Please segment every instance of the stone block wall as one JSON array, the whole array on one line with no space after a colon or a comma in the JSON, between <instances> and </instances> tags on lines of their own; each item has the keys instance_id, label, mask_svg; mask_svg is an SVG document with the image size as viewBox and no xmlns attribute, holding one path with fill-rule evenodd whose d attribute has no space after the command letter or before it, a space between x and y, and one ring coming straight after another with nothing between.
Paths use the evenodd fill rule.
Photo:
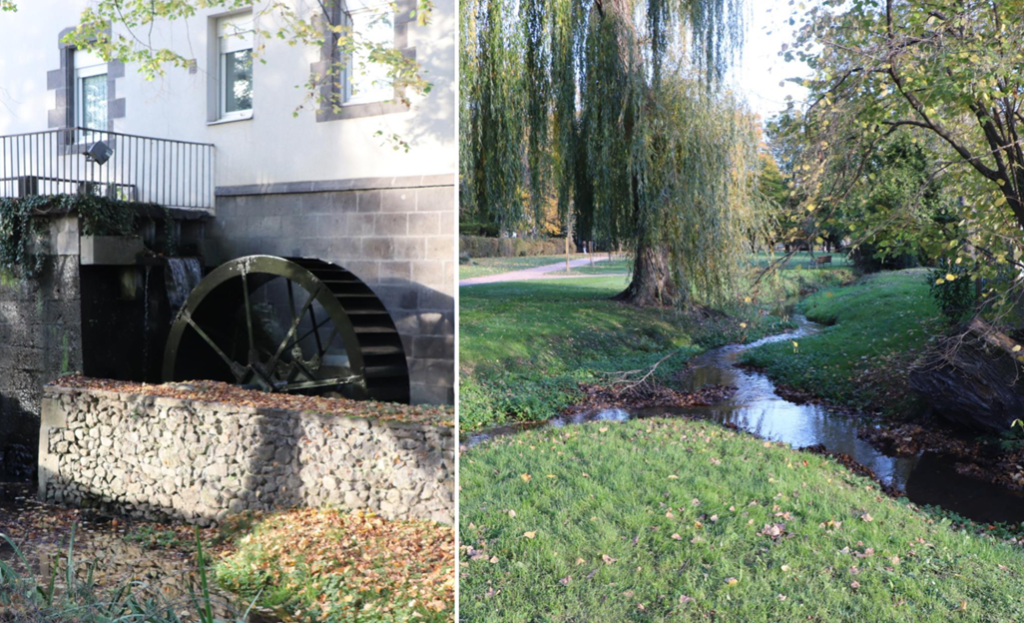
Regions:
<instances>
[{"instance_id":1,"label":"stone block wall","mask_svg":"<svg viewBox=\"0 0 1024 623\"><path fill-rule=\"evenodd\" d=\"M413 424L122 393L48 386L45 391L39 441L39 498L47 502L96 507L150 519L176 518L206 526L245 509L262 510L300 506L369 509L388 519L412 519L454 522L454 433L450 427Z\"/></svg>"},{"instance_id":2,"label":"stone block wall","mask_svg":"<svg viewBox=\"0 0 1024 623\"><path fill-rule=\"evenodd\" d=\"M53 254L47 256L41 273L37 278L23 279L0 272L0 476L21 478L30 475L36 464L35 452L39 429L39 410L45 385L62 375L82 369L81 335L82 331L80 283L79 279L78 218L73 216L53 218L46 250Z\"/></svg>"},{"instance_id":3,"label":"stone block wall","mask_svg":"<svg viewBox=\"0 0 1024 623\"><path fill-rule=\"evenodd\" d=\"M410 369L413 403L454 404L454 301L456 274L456 191L453 176L426 176L410 178L381 178L227 187L218 187L215 217L206 227L205 253L208 266L239 257L255 254L316 258L343 266L369 285L385 304L401 333Z\"/></svg>"}]
</instances>

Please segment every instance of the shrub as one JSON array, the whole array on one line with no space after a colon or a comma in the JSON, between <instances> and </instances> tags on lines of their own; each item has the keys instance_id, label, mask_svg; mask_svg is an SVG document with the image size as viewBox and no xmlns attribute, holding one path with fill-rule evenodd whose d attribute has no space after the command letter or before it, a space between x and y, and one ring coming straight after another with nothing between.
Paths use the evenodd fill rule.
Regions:
<instances>
[{"instance_id":1,"label":"shrub","mask_svg":"<svg viewBox=\"0 0 1024 623\"><path fill-rule=\"evenodd\" d=\"M932 271L928 275L931 295L940 307L943 313L950 321L955 323L961 321L973 310L975 301L975 294L969 274L961 265L953 264L944 258L939 261L939 266ZM947 279L951 275L955 279Z\"/></svg>"},{"instance_id":2,"label":"shrub","mask_svg":"<svg viewBox=\"0 0 1024 623\"><path fill-rule=\"evenodd\" d=\"M520 238L499 238L462 235L460 239L460 253L467 253L474 258L511 257L524 257L546 255L557 255L564 252L564 239L542 238L538 239Z\"/></svg>"}]
</instances>

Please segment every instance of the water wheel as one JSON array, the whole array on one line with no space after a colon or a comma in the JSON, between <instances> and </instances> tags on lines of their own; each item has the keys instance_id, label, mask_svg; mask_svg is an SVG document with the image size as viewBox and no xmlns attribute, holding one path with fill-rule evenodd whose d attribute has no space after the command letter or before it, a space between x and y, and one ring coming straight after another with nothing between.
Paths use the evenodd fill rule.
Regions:
<instances>
[{"instance_id":1,"label":"water wheel","mask_svg":"<svg viewBox=\"0 0 1024 623\"><path fill-rule=\"evenodd\" d=\"M409 372L400 336L383 303L366 284L349 271L321 260L256 255L232 260L215 269L192 290L171 327L164 358L163 377L165 382L201 379L219 380L269 392L320 393L336 392L351 398L409 402Z\"/></svg>"}]
</instances>

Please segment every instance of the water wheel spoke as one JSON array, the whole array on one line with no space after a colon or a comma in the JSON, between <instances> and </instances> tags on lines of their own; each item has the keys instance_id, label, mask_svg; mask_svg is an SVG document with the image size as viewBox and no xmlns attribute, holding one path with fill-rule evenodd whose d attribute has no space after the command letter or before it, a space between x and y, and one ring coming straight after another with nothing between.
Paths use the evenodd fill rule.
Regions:
<instances>
[{"instance_id":1,"label":"water wheel spoke","mask_svg":"<svg viewBox=\"0 0 1024 623\"><path fill-rule=\"evenodd\" d=\"M315 313L315 309L311 307L309 311L314 328L313 333L314 334L318 352L320 358L323 358L326 352L321 341L319 331L320 325L318 325ZM301 340L299 340L300 344Z\"/></svg>"},{"instance_id":2,"label":"water wheel spoke","mask_svg":"<svg viewBox=\"0 0 1024 623\"><path fill-rule=\"evenodd\" d=\"M207 333L195 323L190 314L184 313L182 316L187 323L216 353L228 366L238 383L243 383L248 373L252 369L248 366L243 366L226 355L223 351Z\"/></svg>"},{"instance_id":3,"label":"water wheel spoke","mask_svg":"<svg viewBox=\"0 0 1024 623\"><path fill-rule=\"evenodd\" d=\"M318 349L319 347L319 330L329 323L332 320L328 317L318 324L317 324L311 329L307 331L298 338L295 342L300 343L312 334L317 334ZM325 354L325 350L321 348L320 353L321 358ZM312 308L310 312L312 316Z\"/></svg>"},{"instance_id":4,"label":"water wheel spoke","mask_svg":"<svg viewBox=\"0 0 1024 623\"><path fill-rule=\"evenodd\" d=\"M310 293L298 316L293 315L292 320L291 327L278 347L277 350L267 366L270 369L274 368L297 331L299 322L310 308L322 289L322 285L318 285L314 292Z\"/></svg>"},{"instance_id":5,"label":"water wheel spoke","mask_svg":"<svg viewBox=\"0 0 1024 623\"><path fill-rule=\"evenodd\" d=\"M247 277L247 271L243 270L241 274L241 279L243 290L244 310L245 308L247 333L249 346L248 353L249 364L252 365L256 363L256 351L254 337L252 313L250 301L250 296Z\"/></svg>"},{"instance_id":6,"label":"water wheel spoke","mask_svg":"<svg viewBox=\"0 0 1024 623\"><path fill-rule=\"evenodd\" d=\"M305 376L307 380L312 381L316 380L316 376L305 364L305 363L299 360L293 361L295 372L294 376L298 376L298 374Z\"/></svg>"},{"instance_id":7,"label":"water wheel spoke","mask_svg":"<svg viewBox=\"0 0 1024 623\"><path fill-rule=\"evenodd\" d=\"M338 335L338 329L335 325L329 338L325 343L326 344L325 353L327 348L329 349Z\"/></svg>"}]
</instances>

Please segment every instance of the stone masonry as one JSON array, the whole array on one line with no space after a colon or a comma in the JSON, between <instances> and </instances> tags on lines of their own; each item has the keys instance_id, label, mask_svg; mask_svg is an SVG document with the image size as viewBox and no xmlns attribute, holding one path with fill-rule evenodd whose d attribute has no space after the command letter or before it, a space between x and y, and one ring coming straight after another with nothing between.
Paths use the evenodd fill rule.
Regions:
<instances>
[{"instance_id":1,"label":"stone masonry","mask_svg":"<svg viewBox=\"0 0 1024 623\"><path fill-rule=\"evenodd\" d=\"M39 427L39 407L45 384L64 374L82 369L81 330L81 297L79 283L79 253L78 218L73 216L51 219L48 248L52 254L47 256L41 274L36 278L23 280L0 272L0 402L0 476L25 477L33 470Z\"/></svg>"},{"instance_id":2,"label":"stone masonry","mask_svg":"<svg viewBox=\"0 0 1024 623\"><path fill-rule=\"evenodd\" d=\"M227 187L218 187L215 218L207 225L205 253L208 266L251 254L316 258L335 263L355 273L384 303L400 331L410 368L412 403L454 404L454 371L455 205L454 176L426 176L410 178L382 178Z\"/></svg>"},{"instance_id":3,"label":"stone masonry","mask_svg":"<svg viewBox=\"0 0 1024 623\"><path fill-rule=\"evenodd\" d=\"M267 510L299 506L368 509L390 520L416 519L452 523L454 519L454 435L451 427L366 419L122 393L109 390L68 388L50 385L45 391L39 442L39 498L48 502L113 510L148 519L179 518L205 527L242 510Z\"/></svg>"}]
</instances>

